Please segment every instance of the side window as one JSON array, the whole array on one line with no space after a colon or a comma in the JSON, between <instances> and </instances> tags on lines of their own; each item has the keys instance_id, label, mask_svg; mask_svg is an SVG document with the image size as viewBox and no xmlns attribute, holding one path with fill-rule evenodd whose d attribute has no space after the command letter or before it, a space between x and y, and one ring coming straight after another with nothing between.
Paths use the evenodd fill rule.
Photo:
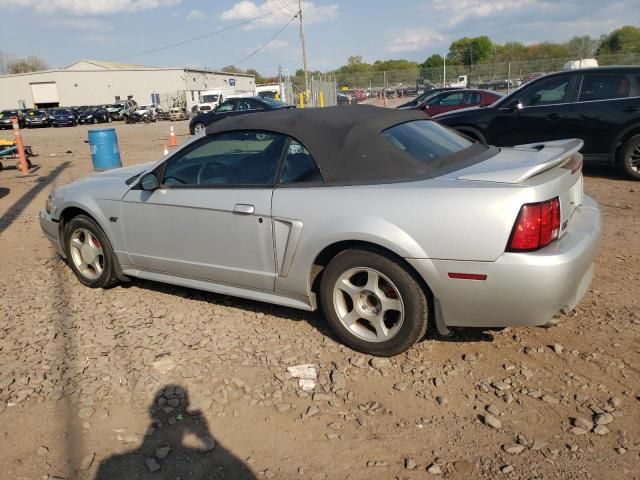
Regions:
<instances>
[{"instance_id":1,"label":"side window","mask_svg":"<svg viewBox=\"0 0 640 480\"><path fill-rule=\"evenodd\" d=\"M579 96L579 101L602 100L608 99L625 98L629 96L630 90L630 82L626 75L613 73L596 73L592 74L584 74Z\"/></svg>"},{"instance_id":2,"label":"side window","mask_svg":"<svg viewBox=\"0 0 640 480\"><path fill-rule=\"evenodd\" d=\"M226 102L225 102L218 106L215 110L216 113L222 113L236 110L236 104L234 101L230 100Z\"/></svg>"},{"instance_id":3,"label":"side window","mask_svg":"<svg viewBox=\"0 0 640 480\"><path fill-rule=\"evenodd\" d=\"M462 103L464 96L464 92L457 92L442 96L440 99L434 101L433 105L446 106L451 106L463 104Z\"/></svg>"},{"instance_id":4,"label":"side window","mask_svg":"<svg viewBox=\"0 0 640 480\"><path fill-rule=\"evenodd\" d=\"M279 184L319 183L324 181L321 173L313 157L307 149L301 144L295 140L291 140L288 148L279 182Z\"/></svg>"},{"instance_id":5,"label":"side window","mask_svg":"<svg viewBox=\"0 0 640 480\"><path fill-rule=\"evenodd\" d=\"M264 104L260 102L253 99L248 99L251 109L256 110L264 110L265 108Z\"/></svg>"},{"instance_id":6,"label":"side window","mask_svg":"<svg viewBox=\"0 0 640 480\"><path fill-rule=\"evenodd\" d=\"M235 131L209 136L169 160L166 166L162 184L168 186L213 186L217 185L260 186L273 185L278 165L287 137L281 134L257 131Z\"/></svg>"},{"instance_id":7,"label":"side window","mask_svg":"<svg viewBox=\"0 0 640 480\"><path fill-rule=\"evenodd\" d=\"M468 93L464 103L467 105L476 105L480 104L481 100L481 96L479 92Z\"/></svg>"},{"instance_id":8,"label":"side window","mask_svg":"<svg viewBox=\"0 0 640 480\"><path fill-rule=\"evenodd\" d=\"M251 110L252 108L251 104L248 99L238 99L237 102L237 106L236 110L240 111L244 111Z\"/></svg>"},{"instance_id":9,"label":"side window","mask_svg":"<svg viewBox=\"0 0 640 480\"><path fill-rule=\"evenodd\" d=\"M569 84L571 79L570 75L561 75L563 76L549 78L536 83L535 85L525 90L520 98L523 106L538 106L548 104L552 104L563 103L567 97Z\"/></svg>"}]
</instances>

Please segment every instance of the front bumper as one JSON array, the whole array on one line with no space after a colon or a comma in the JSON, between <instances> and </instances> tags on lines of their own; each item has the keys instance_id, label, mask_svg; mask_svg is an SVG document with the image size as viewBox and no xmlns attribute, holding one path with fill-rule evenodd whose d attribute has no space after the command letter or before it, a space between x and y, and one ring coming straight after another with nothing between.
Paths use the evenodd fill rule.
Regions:
<instances>
[{"instance_id":1,"label":"front bumper","mask_svg":"<svg viewBox=\"0 0 640 480\"><path fill-rule=\"evenodd\" d=\"M527 253L504 253L495 262L479 262L425 259L406 259L425 279L431 288L436 302L436 313L446 326L483 327L534 326L544 325L561 312L567 312L573 309L588 291L593 274L593 263L601 230L601 217L598 205L591 197L585 195L582 204L574 213L562 238L539 251ZM465 280L448 278L448 273L469 273L487 275L486 280Z\"/></svg>"},{"instance_id":2,"label":"front bumper","mask_svg":"<svg viewBox=\"0 0 640 480\"><path fill-rule=\"evenodd\" d=\"M59 223L52 220L51 216L47 213L45 209L42 209L39 213L39 217L40 225L44 234L47 238L54 246L56 250L61 256L66 257L65 253L61 243L59 227Z\"/></svg>"}]
</instances>

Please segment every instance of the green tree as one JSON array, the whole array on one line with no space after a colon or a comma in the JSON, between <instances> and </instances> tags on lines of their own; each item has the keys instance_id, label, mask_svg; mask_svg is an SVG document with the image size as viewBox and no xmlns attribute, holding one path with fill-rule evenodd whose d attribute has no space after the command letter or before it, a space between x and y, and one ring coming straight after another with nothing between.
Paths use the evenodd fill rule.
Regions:
<instances>
[{"instance_id":1,"label":"green tree","mask_svg":"<svg viewBox=\"0 0 640 480\"><path fill-rule=\"evenodd\" d=\"M640 53L640 28L632 26L625 26L616 30L615 30L603 38L600 46L597 51L598 55L614 54L619 53Z\"/></svg>"},{"instance_id":2,"label":"green tree","mask_svg":"<svg viewBox=\"0 0 640 480\"><path fill-rule=\"evenodd\" d=\"M242 69L239 68L232 65L228 66L226 66L221 69L222 72L233 73L243 73Z\"/></svg>"},{"instance_id":3,"label":"green tree","mask_svg":"<svg viewBox=\"0 0 640 480\"><path fill-rule=\"evenodd\" d=\"M420 65L421 69L442 68L444 63L444 58L438 54L434 54L429 57Z\"/></svg>"},{"instance_id":4,"label":"green tree","mask_svg":"<svg viewBox=\"0 0 640 480\"><path fill-rule=\"evenodd\" d=\"M584 58L593 56L598 48L599 41L596 39L592 39L589 35L575 36L565 43L570 55L571 56L577 58Z\"/></svg>"},{"instance_id":5,"label":"green tree","mask_svg":"<svg viewBox=\"0 0 640 480\"><path fill-rule=\"evenodd\" d=\"M494 52L493 43L486 35L472 38L466 37L455 41L450 45L447 59L460 62L466 65L470 65L480 63L489 58Z\"/></svg>"}]
</instances>

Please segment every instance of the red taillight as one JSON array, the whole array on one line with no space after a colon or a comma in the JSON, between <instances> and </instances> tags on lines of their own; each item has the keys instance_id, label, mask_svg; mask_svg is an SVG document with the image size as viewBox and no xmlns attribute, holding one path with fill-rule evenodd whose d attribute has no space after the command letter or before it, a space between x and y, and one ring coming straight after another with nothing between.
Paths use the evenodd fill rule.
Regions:
<instances>
[{"instance_id":1,"label":"red taillight","mask_svg":"<svg viewBox=\"0 0 640 480\"><path fill-rule=\"evenodd\" d=\"M530 251L539 249L547 245L559 237L560 225L560 207L559 200L557 197L553 199L545 202L526 204L522 206L513 229L507 251Z\"/></svg>"}]
</instances>

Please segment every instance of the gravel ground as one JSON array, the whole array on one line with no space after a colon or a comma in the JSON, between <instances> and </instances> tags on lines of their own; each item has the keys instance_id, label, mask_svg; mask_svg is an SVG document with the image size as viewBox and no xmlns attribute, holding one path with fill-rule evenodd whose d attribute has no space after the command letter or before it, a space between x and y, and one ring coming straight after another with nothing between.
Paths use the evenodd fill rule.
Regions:
<instances>
[{"instance_id":1,"label":"gravel ground","mask_svg":"<svg viewBox=\"0 0 640 480\"><path fill-rule=\"evenodd\" d=\"M586 479L640 479L640 215L640 184L620 179L607 169L587 169L584 189L600 202L604 216L604 228L592 289L574 312L552 329L463 330L444 340L431 334L407 353L386 361L355 353L337 342L320 315L139 280L106 291L83 288L41 235L36 216L51 189L90 173L86 127L24 131L24 139L38 155L36 176L18 179L14 170L0 171L0 430L1 434L0 477L10 479L191 479L292 478L331 479ZM125 166L160 157L170 127L167 122L149 125L116 125ZM312 391L303 391L287 367L307 364L315 365L318 382ZM186 138L187 123L175 124L179 142ZM4 131L0 138L11 138L13 133Z\"/></svg>"}]
</instances>

